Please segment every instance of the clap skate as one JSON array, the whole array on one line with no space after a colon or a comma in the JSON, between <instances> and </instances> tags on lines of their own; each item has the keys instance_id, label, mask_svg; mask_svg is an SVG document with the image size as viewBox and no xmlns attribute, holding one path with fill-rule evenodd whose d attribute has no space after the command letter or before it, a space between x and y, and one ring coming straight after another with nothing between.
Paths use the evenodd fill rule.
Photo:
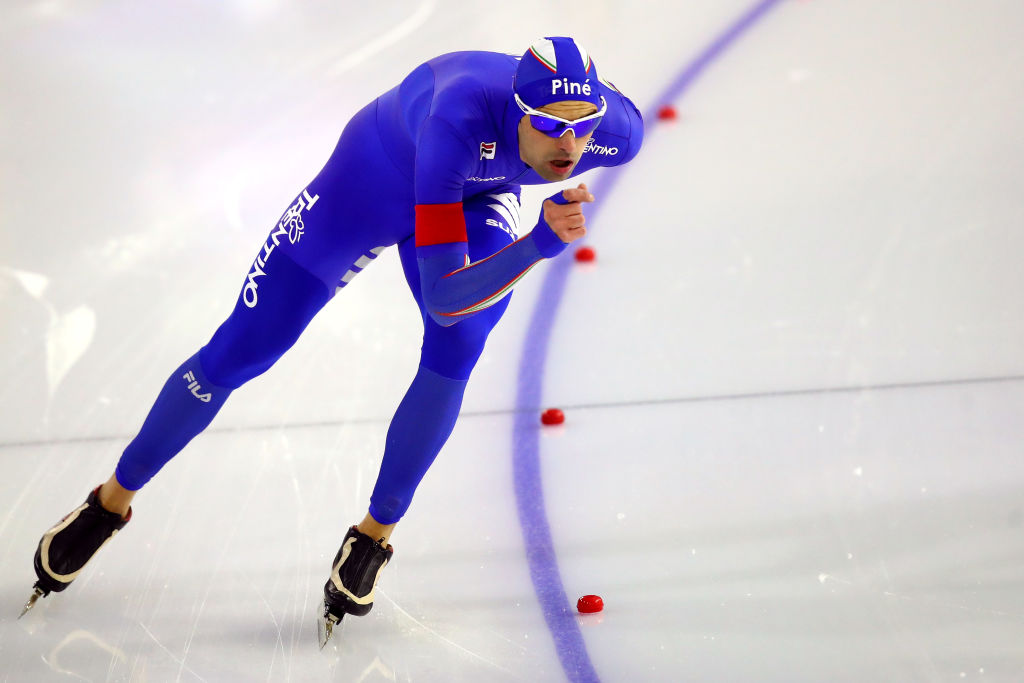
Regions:
<instances>
[{"instance_id":1,"label":"clap skate","mask_svg":"<svg viewBox=\"0 0 1024 683\"><path fill-rule=\"evenodd\" d=\"M335 558L330 579L325 583L321 615L318 624L319 645L322 650L330 638L334 628L346 614L363 616L371 610L377 581L381 572L392 557L393 547L388 545L386 549L370 537L360 532L354 526L349 529Z\"/></svg>"},{"instance_id":2,"label":"clap skate","mask_svg":"<svg viewBox=\"0 0 1024 683\"><path fill-rule=\"evenodd\" d=\"M86 501L44 534L39 543L34 558L34 567L38 580L33 587L33 593L26 604L19 618L29 611L39 598L48 596L50 592L60 592L66 589L100 548L128 523L131 517L130 507L126 517L106 510L99 504L99 486L91 492Z\"/></svg>"}]
</instances>

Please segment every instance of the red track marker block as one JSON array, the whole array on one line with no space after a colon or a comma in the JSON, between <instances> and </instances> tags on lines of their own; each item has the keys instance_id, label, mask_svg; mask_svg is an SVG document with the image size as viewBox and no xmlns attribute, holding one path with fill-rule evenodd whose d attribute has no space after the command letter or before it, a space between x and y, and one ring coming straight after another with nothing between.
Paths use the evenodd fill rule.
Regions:
<instances>
[{"instance_id":1,"label":"red track marker block","mask_svg":"<svg viewBox=\"0 0 1024 683\"><path fill-rule=\"evenodd\" d=\"M581 613L592 613L601 612L604 606L602 598L597 595L584 595L578 599L577 606L577 610Z\"/></svg>"},{"instance_id":2,"label":"red track marker block","mask_svg":"<svg viewBox=\"0 0 1024 683\"><path fill-rule=\"evenodd\" d=\"M586 246L578 248L575 252L575 260L578 262L583 262L587 263L595 261L596 253L592 247Z\"/></svg>"},{"instance_id":3,"label":"red track marker block","mask_svg":"<svg viewBox=\"0 0 1024 683\"><path fill-rule=\"evenodd\" d=\"M565 418L562 410L555 408L551 408L544 411L541 416L541 422L545 425L558 425L564 423Z\"/></svg>"}]
</instances>

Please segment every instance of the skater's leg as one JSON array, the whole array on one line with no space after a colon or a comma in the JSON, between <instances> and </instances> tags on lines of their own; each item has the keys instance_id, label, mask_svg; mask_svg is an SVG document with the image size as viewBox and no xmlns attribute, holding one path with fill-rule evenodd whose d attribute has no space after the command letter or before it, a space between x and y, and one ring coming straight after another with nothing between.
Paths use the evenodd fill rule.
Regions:
<instances>
[{"instance_id":1,"label":"skater's leg","mask_svg":"<svg viewBox=\"0 0 1024 683\"><path fill-rule=\"evenodd\" d=\"M454 428L469 377L483 350L487 337L507 308L510 295L478 315L448 327L439 326L429 315L423 314L424 332L421 360L416 376L396 412L388 432L381 469L372 495L368 518L359 528L369 535L387 540L393 527L406 512L415 490ZM508 222L509 209L519 209L514 194L501 195L507 207L490 196L467 201L465 207L471 260L480 260L505 247L516 238L500 226ZM411 241L400 243L400 254L410 287L423 312L415 254ZM503 212L496 211L495 205L502 206Z\"/></svg>"},{"instance_id":2,"label":"skater's leg","mask_svg":"<svg viewBox=\"0 0 1024 683\"><path fill-rule=\"evenodd\" d=\"M396 411L388 431L381 468L370 502L369 515L381 525L393 525L399 521L407 509L415 489L454 428L467 382L445 377L421 365L412 383Z\"/></svg>"},{"instance_id":3,"label":"skater's leg","mask_svg":"<svg viewBox=\"0 0 1024 683\"><path fill-rule=\"evenodd\" d=\"M111 474L110 478L102 484L98 493L99 502L102 507L108 511L117 513L123 517L127 516L132 501L137 491L127 490L117 481L116 472Z\"/></svg>"},{"instance_id":4,"label":"skater's leg","mask_svg":"<svg viewBox=\"0 0 1024 683\"><path fill-rule=\"evenodd\" d=\"M115 471L115 482L120 488L104 486L100 495L101 500L124 499L126 491L137 491L193 438L207 427L233 390L266 370L292 346L312 318L329 299L328 291L324 284L298 266L282 252L266 259L259 285L258 303L252 306L248 279L230 317L222 324L208 344L176 370L166 382L139 433L124 451Z\"/></svg>"},{"instance_id":5,"label":"skater's leg","mask_svg":"<svg viewBox=\"0 0 1024 683\"><path fill-rule=\"evenodd\" d=\"M381 545L386 546L391 535L398 523L386 524L382 524L376 521L368 511L363 520L356 527L360 532L378 541Z\"/></svg>"},{"instance_id":6,"label":"skater's leg","mask_svg":"<svg viewBox=\"0 0 1024 683\"><path fill-rule=\"evenodd\" d=\"M382 463L367 516L347 533L333 563L331 576L325 585L322 617L319 623L321 648L330 637L332 629L345 614L365 615L372 607L377 579L391 558L393 550L388 541L397 523L407 510L415 490L454 428L468 379L482 351L488 335L506 309L509 296L477 315L448 327L439 326L425 311L420 289L418 268L412 237L398 244L407 281L419 306L424 324L424 337L419 368L389 427ZM515 238L509 209L515 209L518 224L518 200L514 192L497 196L487 196L464 202L470 258L476 260L485 258L511 243Z\"/></svg>"},{"instance_id":7,"label":"skater's leg","mask_svg":"<svg viewBox=\"0 0 1024 683\"><path fill-rule=\"evenodd\" d=\"M391 233L407 234L413 219L410 196L405 210L403 197L391 190L401 179L363 173L366 158L384 158L376 132L376 104L361 110L348 124L328 162L282 215L251 267L233 312L205 347L172 376L137 439L130 444L116 470L115 484L101 492L104 500L139 489L160 467L209 424L231 391L269 368L287 350L326 301L387 246L398 241Z\"/></svg>"},{"instance_id":8,"label":"skater's leg","mask_svg":"<svg viewBox=\"0 0 1024 683\"><path fill-rule=\"evenodd\" d=\"M270 367L295 341L310 320L335 291L294 261L279 245L298 240L312 200L306 189L270 234L247 277L234 310L209 343L177 369L166 382L137 435L126 448L111 479L90 493L85 502L48 530L38 544L34 562L37 578L33 600L50 592L64 590L99 549L130 520L132 497L162 466L210 423L233 389ZM363 247L357 243L352 250Z\"/></svg>"},{"instance_id":9,"label":"skater's leg","mask_svg":"<svg viewBox=\"0 0 1024 683\"><path fill-rule=\"evenodd\" d=\"M449 327L441 327L427 317L425 323L424 352L416 375L394 416L388 431L380 473L372 495L369 516L380 525L393 527L405 513L415 490L454 428L468 381L468 375L480 354L488 333L505 309L506 303L500 303L482 314ZM387 541L391 533L378 535L360 526L360 531ZM444 349L444 355L428 354L428 349ZM463 375L467 377L451 377L447 374Z\"/></svg>"},{"instance_id":10,"label":"skater's leg","mask_svg":"<svg viewBox=\"0 0 1024 683\"><path fill-rule=\"evenodd\" d=\"M376 132L376 103L353 116L328 162L309 186L299 194L270 234L248 272L235 309L208 344L176 370L167 381L136 438L127 447L113 476L90 494L86 502L47 532L37 548L37 596L45 591L64 589L78 573L64 571L67 558L79 569L130 518L132 497L164 464L209 424L234 388L268 369L295 341L318 309L384 249L413 231L413 194L398 169L387 162L368 173L366 159L387 159ZM60 567L59 576L46 568Z\"/></svg>"}]
</instances>

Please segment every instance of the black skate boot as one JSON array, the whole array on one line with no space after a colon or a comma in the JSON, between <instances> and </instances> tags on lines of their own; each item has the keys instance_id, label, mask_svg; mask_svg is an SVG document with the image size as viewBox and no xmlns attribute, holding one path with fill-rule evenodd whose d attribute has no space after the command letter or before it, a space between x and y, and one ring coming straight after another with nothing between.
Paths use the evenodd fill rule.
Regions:
<instances>
[{"instance_id":1,"label":"black skate boot","mask_svg":"<svg viewBox=\"0 0 1024 683\"><path fill-rule=\"evenodd\" d=\"M373 605L375 587L380 574L392 557L393 547L388 545L386 549L370 537L360 532L354 526L349 529L335 558L330 579L325 583L322 619L319 624L319 637L321 650L331 636L333 627L339 623L345 614L363 616L369 612Z\"/></svg>"},{"instance_id":2,"label":"black skate boot","mask_svg":"<svg viewBox=\"0 0 1024 683\"><path fill-rule=\"evenodd\" d=\"M60 592L66 589L100 548L131 520L131 508L126 517L106 510L99 504L98 487L91 492L86 501L44 534L39 543L34 558L34 566L38 579L33 587L34 591L23 611L22 616L31 608L40 597L45 597L51 592Z\"/></svg>"}]
</instances>

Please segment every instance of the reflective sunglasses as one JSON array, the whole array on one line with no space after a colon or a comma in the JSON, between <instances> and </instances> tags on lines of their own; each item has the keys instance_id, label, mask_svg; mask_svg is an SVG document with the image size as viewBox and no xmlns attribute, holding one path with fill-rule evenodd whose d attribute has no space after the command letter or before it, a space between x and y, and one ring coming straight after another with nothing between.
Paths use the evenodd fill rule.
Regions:
<instances>
[{"instance_id":1,"label":"reflective sunglasses","mask_svg":"<svg viewBox=\"0 0 1024 683\"><path fill-rule=\"evenodd\" d=\"M582 137L594 131L598 126L607 109L607 101L601 96L601 107L598 112L575 120L568 120L531 108L523 102L518 93L514 93L515 100L520 109L529 116L530 122L533 128L552 138L559 138L569 131L576 137Z\"/></svg>"}]
</instances>

